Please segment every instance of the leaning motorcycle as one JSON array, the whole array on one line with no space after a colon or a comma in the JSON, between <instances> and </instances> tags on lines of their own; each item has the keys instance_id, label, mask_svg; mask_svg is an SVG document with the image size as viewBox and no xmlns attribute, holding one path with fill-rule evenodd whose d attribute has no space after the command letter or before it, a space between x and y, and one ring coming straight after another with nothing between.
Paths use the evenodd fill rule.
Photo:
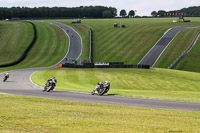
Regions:
<instances>
[{"instance_id":1,"label":"leaning motorcycle","mask_svg":"<svg viewBox=\"0 0 200 133\"><path fill-rule=\"evenodd\" d=\"M56 82L52 80L48 81L47 81L44 88L43 93L45 91L49 92L55 88L56 84Z\"/></svg>"},{"instance_id":2,"label":"leaning motorcycle","mask_svg":"<svg viewBox=\"0 0 200 133\"><path fill-rule=\"evenodd\" d=\"M91 92L92 95L96 94L99 95L103 95L109 91L109 88L104 86L105 85L99 84L101 85L97 85L95 89Z\"/></svg>"},{"instance_id":3,"label":"leaning motorcycle","mask_svg":"<svg viewBox=\"0 0 200 133\"><path fill-rule=\"evenodd\" d=\"M5 82L8 78L6 75L3 79L3 82Z\"/></svg>"}]
</instances>

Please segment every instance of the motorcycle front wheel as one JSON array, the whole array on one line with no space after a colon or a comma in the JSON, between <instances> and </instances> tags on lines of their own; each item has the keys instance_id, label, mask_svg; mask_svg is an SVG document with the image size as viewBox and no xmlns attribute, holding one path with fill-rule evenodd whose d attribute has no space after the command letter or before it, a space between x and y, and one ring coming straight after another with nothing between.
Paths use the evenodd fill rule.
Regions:
<instances>
[{"instance_id":1,"label":"motorcycle front wheel","mask_svg":"<svg viewBox=\"0 0 200 133\"><path fill-rule=\"evenodd\" d=\"M4 82L8 79L4 78L3 81Z\"/></svg>"}]
</instances>

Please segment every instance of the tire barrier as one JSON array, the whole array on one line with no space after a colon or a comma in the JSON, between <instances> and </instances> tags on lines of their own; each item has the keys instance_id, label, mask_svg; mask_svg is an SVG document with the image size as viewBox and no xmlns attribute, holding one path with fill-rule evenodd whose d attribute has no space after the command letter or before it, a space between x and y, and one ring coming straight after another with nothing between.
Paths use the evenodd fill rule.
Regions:
<instances>
[{"instance_id":1,"label":"tire barrier","mask_svg":"<svg viewBox=\"0 0 200 133\"><path fill-rule=\"evenodd\" d=\"M112 62L108 63L85 63L82 65L73 64L67 63L60 65L61 67L68 68L137 68L146 69L150 69L150 66L148 65L140 65L142 64L136 65L127 65L122 62Z\"/></svg>"},{"instance_id":2,"label":"tire barrier","mask_svg":"<svg viewBox=\"0 0 200 133\"><path fill-rule=\"evenodd\" d=\"M0 66L1 67L6 67L15 65L19 63L25 59L28 53L31 49L35 43L37 39L37 32L36 27L32 22L28 21L25 22L27 22L31 24L32 24L34 31L34 36L32 41L25 51L24 52L20 58L13 62L1 65Z\"/></svg>"}]
</instances>

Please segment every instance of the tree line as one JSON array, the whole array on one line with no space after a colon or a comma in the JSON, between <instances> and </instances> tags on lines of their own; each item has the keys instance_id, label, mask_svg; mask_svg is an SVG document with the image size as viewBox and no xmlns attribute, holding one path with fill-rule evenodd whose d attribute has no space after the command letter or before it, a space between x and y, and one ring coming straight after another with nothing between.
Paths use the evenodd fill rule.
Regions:
<instances>
[{"instance_id":1,"label":"tree line","mask_svg":"<svg viewBox=\"0 0 200 133\"><path fill-rule=\"evenodd\" d=\"M95 6L82 6L78 7L74 7L72 8L64 7L51 7L53 8L47 7L36 7L32 8L26 7L13 7L9 8L5 7L0 7L0 19L4 19L19 18L63 18L61 17L66 18L112 18L116 16L117 16L117 9L113 7Z\"/></svg>"},{"instance_id":2,"label":"tree line","mask_svg":"<svg viewBox=\"0 0 200 133\"><path fill-rule=\"evenodd\" d=\"M120 16L123 17L129 17L133 18L135 15L135 11L131 10L129 11L128 16L125 9L122 9L120 12Z\"/></svg>"},{"instance_id":3,"label":"tree line","mask_svg":"<svg viewBox=\"0 0 200 133\"><path fill-rule=\"evenodd\" d=\"M152 17L174 17L178 16L193 17L200 17L200 6L194 6L192 7L184 8L179 10L169 11L168 12L163 10L156 11L152 11L151 13Z\"/></svg>"}]
</instances>

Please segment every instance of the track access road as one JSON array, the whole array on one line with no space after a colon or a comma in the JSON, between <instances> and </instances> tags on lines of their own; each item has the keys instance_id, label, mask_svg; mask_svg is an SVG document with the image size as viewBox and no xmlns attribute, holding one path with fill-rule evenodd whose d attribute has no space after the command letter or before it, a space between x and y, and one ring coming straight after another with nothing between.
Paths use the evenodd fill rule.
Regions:
<instances>
[{"instance_id":1,"label":"track access road","mask_svg":"<svg viewBox=\"0 0 200 133\"><path fill-rule=\"evenodd\" d=\"M31 76L34 72L38 70L44 69L46 68L30 68L32 69L28 69L14 70L9 72L10 74L10 78L5 82L1 82L0 85L0 93L18 95L28 96L39 97L43 97L53 99L58 99L76 101L92 103L99 103L117 105L135 107L155 108L160 109L182 110L189 111L200 111L200 103L185 102L177 101L158 100L152 99L137 98L127 97L116 96L112 95L98 96L92 95L88 93L73 92L67 91L63 91L55 90L48 93L49 92L42 92L43 89L44 88L35 84L30 80ZM77 47L69 47L74 49L70 49L69 49L68 53L67 52L66 56L62 61L66 62L65 58L68 57L69 58L73 57L77 57L80 55L76 53L76 52L71 52L72 51L70 50L76 51ZM72 36L70 36L71 31L70 33L67 27L69 26L62 25L62 27L71 40ZM0 78L3 79L3 74L4 73L0 74ZM72 41L69 45L73 45ZM80 41L78 41L80 46L81 46ZM68 54L70 53L75 53L77 54ZM94 88L91 88L91 92L92 90Z\"/></svg>"},{"instance_id":2,"label":"track access road","mask_svg":"<svg viewBox=\"0 0 200 133\"><path fill-rule=\"evenodd\" d=\"M170 29L166 32L165 33L160 39L149 51L138 64L147 65L149 65L151 67L155 66L154 65L157 61L164 51L175 37L179 32L185 29L190 28L194 28L198 26L182 26L180 27L175 27Z\"/></svg>"}]
</instances>

